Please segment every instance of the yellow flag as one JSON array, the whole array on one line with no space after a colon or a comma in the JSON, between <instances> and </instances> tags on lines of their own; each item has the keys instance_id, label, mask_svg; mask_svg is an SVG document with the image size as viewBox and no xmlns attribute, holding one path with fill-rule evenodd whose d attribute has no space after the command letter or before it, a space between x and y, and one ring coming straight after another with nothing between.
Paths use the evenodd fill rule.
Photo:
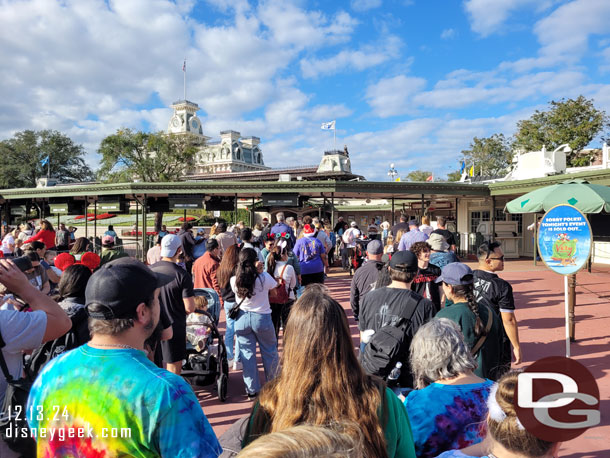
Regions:
<instances>
[{"instance_id":1,"label":"yellow flag","mask_svg":"<svg viewBox=\"0 0 610 458\"><path fill-rule=\"evenodd\" d=\"M474 176L474 165L472 165L469 172L469 176L472 176L470 177Z\"/></svg>"},{"instance_id":2,"label":"yellow flag","mask_svg":"<svg viewBox=\"0 0 610 458\"><path fill-rule=\"evenodd\" d=\"M396 182L400 182L401 180L401 178L399 177L395 179Z\"/></svg>"}]
</instances>

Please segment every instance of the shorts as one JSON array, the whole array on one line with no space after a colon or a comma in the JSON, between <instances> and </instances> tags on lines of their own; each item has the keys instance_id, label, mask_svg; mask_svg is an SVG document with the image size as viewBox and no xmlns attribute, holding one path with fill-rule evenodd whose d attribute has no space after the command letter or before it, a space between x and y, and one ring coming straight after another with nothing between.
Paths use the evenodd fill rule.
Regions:
<instances>
[{"instance_id":1,"label":"shorts","mask_svg":"<svg viewBox=\"0 0 610 458\"><path fill-rule=\"evenodd\" d=\"M164 363L174 363L186 359L186 327L176 327L174 322L173 329L173 336L171 340L161 342L161 347Z\"/></svg>"}]
</instances>

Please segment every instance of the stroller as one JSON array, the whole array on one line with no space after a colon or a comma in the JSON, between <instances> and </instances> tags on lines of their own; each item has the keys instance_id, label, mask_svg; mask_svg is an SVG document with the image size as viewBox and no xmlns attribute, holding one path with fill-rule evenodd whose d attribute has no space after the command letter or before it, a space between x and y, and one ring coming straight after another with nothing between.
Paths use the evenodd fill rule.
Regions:
<instances>
[{"instance_id":1,"label":"stroller","mask_svg":"<svg viewBox=\"0 0 610 458\"><path fill-rule=\"evenodd\" d=\"M362 266L366 257L366 248L371 239L365 238L359 238L355 240L354 256L352 256L350 264L350 276L354 275L355 271Z\"/></svg>"},{"instance_id":2,"label":"stroller","mask_svg":"<svg viewBox=\"0 0 610 458\"><path fill-rule=\"evenodd\" d=\"M208 311L196 310L197 320L203 331L197 333L199 339L196 346L187 340L187 357L181 375L190 384L194 386L206 386L216 384L218 399L222 402L226 401L228 386L228 375L229 371L227 355L223 337L218 330L218 324L220 308L220 300L218 294L211 288L199 288L194 290L195 296L204 296L208 304ZM189 325L187 325L187 336L192 340L193 334L189 332Z\"/></svg>"}]
</instances>

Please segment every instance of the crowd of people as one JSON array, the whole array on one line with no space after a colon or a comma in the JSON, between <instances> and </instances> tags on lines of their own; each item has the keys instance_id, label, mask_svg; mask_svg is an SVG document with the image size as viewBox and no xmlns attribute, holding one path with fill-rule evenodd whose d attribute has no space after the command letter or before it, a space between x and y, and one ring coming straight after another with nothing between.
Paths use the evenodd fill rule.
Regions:
<instances>
[{"instance_id":1,"label":"crowd of people","mask_svg":"<svg viewBox=\"0 0 610 458\"><path fill-rule=\"evenodd\" d=\"M176 234L163 227L143 264L116 247L117 234L111 225L102 237L99 256L93 242L60 225L56 232L48 221L42 221L37 232L30 223L7 232L2 241L4 259L0 259L0 342L7 372L0 374L0 402L13 391L6 389L26 376L33 382L24 411L31 431L54 427L53 406L62 406L60 426L64 432L90 426L98 435L92 439L36 437L38 456L239 456L498 457L552 456L558 444L543 442L516 425L518 421L512 404L516 375L510 364L522 362L512 287L495 273L503 270L504 256L500 244L486 241L477 249L478 268L474 270L458 260L455 235L446 228L446 219L438 217L434 228L426 217L419 223L405 216L395 225L374 220L361 230L356 223L339 218L334 228L317 217L287 218L279 212L273 225L266 218L254 228L217 222L207 234L185 222ZM194 315L203 308L218 322L224 309L224 342L230 369L242 373L245 397L253 402L252 411L218 440L193 391L181 374L189 345L206 345L203 339L192 339L191 327L199 325ZM355 350L346 312L324 285L337 252L345 269L362 239L366 241L366 258L351 279L350 306L360 331L360 348ZM0 457L19 456L14 441L4 435L0 443ZM114 428L130 428L130 438L103 438L101 431ZM261 384L257 363L257 346L265 373ZM201 289L213 294L214 301L201 300Z\"/></svg>"}]
</instances>

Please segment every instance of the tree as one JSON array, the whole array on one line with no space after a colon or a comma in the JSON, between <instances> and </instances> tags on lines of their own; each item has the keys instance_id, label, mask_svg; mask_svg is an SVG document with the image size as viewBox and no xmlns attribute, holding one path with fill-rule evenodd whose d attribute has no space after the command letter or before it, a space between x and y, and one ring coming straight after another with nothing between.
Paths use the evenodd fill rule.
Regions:
<instances>
[{"instance_id":1,"label":"tree","mask_svg":"<svg viewBox=\"0 0 610 458\"><path fill-rule=\"evenodd\" d=\"M416 171L411 171L405 178L406 181L426 181L429 177L433 175L432 172L428 171L414 170Z\"/></svg>"},{"instance_id":2,"label":"tree","mask_svg":"<svg viewBox=\"0 0 610 458\"><path fill-rule=\"evenodd\" d=\"M549 150L553 150L565 143L569 144L573 152L567 155L568 166L581 166L588 165L591 159L590 155L579 154L579 151L586 147L591 141L610 127L610 120L604 111L594 107L593 100L587 99L581 95L576 99L570 99L550 102L548 111L536 111L529 119L520 121L516 124L518 129L514 139L513 147L523 149L527 151L538 151L544 146Z\"/></svg>"},{"instance_id":3,"label":"tree","mask_svg":"<svg viewBox=\"0 0 610 458\"><path fill-rule=\"evenodd\" d=\"M482 138L475 137L471 143L469 149L461 152L464 161L466 165L466 171L470 171L470 167L474 165L474 175L485 174L483 175L498 176L505 174L512 161L512 152L509 143L503 134L494 134L490 137Z\"/></svg>"},{"instance_id":4,"label":"tree","mask_svg":"<svg viewBox=\"0 0 610 458\"><path fill-rule=\"evenodd\" d=\"M166 134L162 132L148 133L139 131L135 132L129 129L120 129L114 134L106 137L102 140L98 152L102 155L101 166L98 172L99 178L107 182L131 182L135 177L145 182L160 182L177 181L193 166L198 147L204 143L193 136ZM163 213L157 213L155 220L155 230L160 231Z\"/></svg>"},{"instance_id":5,"label":"tree","mask_svg":"<svg viewBox=\"0 0 610 458\"><path fill-rule=\"evenodd\" d=\"M459 170L457 171L451 172L447 174L447 181L452 182L456 182L460 181L462 174Z\"/></svg>"},{"instance_id":6,"label":"tree","mask_svg":"<svg viewBox=\"0 0 610 458\"><path fill-rule=\"evenodd\" d=\"M85 151L82 145L75 144L69 137L57 131L49 130L38 131L27 130L16 133L11 139L0 141L0 188L35 187L37 178L44 177L50 172L50 177L55 177L64 182L87 181L93 179L93 173L84 160ZM48 163L45 162L48 157Z\"/></svg>"}]
</instances>

